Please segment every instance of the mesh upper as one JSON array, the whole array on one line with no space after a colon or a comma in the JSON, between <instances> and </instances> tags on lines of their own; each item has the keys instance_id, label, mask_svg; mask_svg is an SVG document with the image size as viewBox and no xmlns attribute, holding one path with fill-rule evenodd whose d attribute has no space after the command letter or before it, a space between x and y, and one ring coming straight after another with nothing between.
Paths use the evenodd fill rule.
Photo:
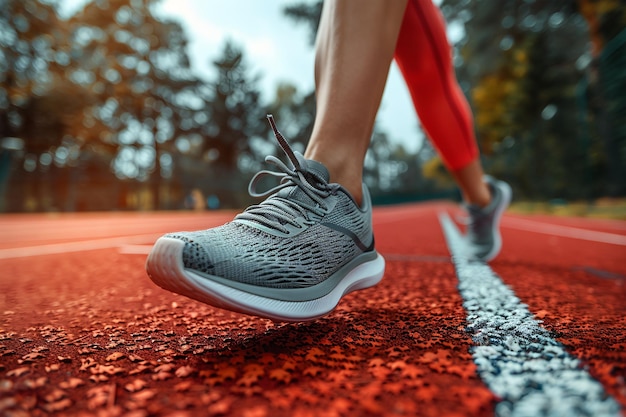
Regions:
<instances>
[{"instance_id":1,"label":"mesh upper","mask_svg":"<svg viewBox=\"0 0 626 417\"><path fill-rule=\"evenodd\" d=\"M222 226L202 231L177 233L166 236L184 241L183 260L185 268L247 284L275 288L303 288L317 284L325 280L341 267L363 252L351 238L343 233L318 223L294 236L283 237L268 233L235 220ZM362 213L344 192L340 191L328 198L339 198L333 210L321 219L321 223L331 223L351 231L366 245L372 244L371 212Z\"/></svg>"}]
</instances>

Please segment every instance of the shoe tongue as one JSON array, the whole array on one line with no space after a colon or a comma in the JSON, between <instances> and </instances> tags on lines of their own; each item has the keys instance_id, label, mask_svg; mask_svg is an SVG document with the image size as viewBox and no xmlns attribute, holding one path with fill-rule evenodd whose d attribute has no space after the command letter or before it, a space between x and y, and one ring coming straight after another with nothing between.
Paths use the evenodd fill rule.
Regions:
<instances>
[{"instance_id":1,"label":"shoe tongue","mask_svg":"<svg viewBox=\"0 0 626 417\"><path fill-rule=\"evenodd\" d=\"M302 171L313 174L310 176L318 176L326 182L331 178L328 170L322 163L309 159L305 159L300 153L295 152ZM301 202L307 205L314 205L316 204L298 185L280 190L276 195L280 197ZM312 177L310 181L316 181Z\"/></svg>"},{"instance_id":2,"label":"shoe tongue","mask_svg":"<svg viewBox=\"0 0 626 417\"><path fill-rule=\"evenodd\" d=\"M481 212L482 208L480 206L472 204L469 204L465 203L464 205L467 211L472 213Z\"/></svg>"},{"instance_id":3,"label":"shoe tongue","mask_svg":"<svg viewBox=\"0 0 626 417\"><path fill-rule=\"evenodd\" d=\"M310 172L314 173L323 178L325 182L329 182L330 176L328 169L321 163L314 160L304 159L303 160L306 164L306 170Z\"/></svg>"},{"instance_id":4,"label":"shoe tongue","mask_svg":"<svg viewBox=\"0 0 626 417\"><path fill-rule=\"evenodd\" d=\"M484 209L477 205L469 204L468 203L465 207L470 217L475 219L483 217L485 212Z\"/></svg>"}]
</instances>

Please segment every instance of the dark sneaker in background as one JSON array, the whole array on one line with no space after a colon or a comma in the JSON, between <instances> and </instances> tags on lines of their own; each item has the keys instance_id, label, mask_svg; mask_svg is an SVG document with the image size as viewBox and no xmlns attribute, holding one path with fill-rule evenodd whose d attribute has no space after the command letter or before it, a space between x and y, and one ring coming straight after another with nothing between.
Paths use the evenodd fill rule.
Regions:
<instances>
[{"instance_id":1,"label":"dark sneaker in background","mask_svg":"<svg viewBox=\"0 0 626 417\"><path fill-rule=\"evenodd\" d=\"M146 266L148 274L155 283L163 288L218 307L281 321L303 321L318 318L331 312L346 293L376 285L382 278L385 266L384 259L375 251L371 217L372 207L368 189L363 185L363 202L359 207L348 192L338 184L330 183L328 170L319 162L305 159L301 154L294 152L276 128L272 118L268 116L276 138L289 160L290 167L271 155L265 159L278 167L281 172L260 171L251 181L249 189L252 196L270 196L261 203L250 207L223 226L201 231L172 233L158 239L148 257ZM281 179L279 185L260 195L254 190L258 180L267 175L273 175Z\"/></svg>"},{"instance_id":2,"label":"dark sneaker in background","mask_svg":"<svg viewBox=\"0 0 626 417\"><path fill-rule=\"evenodd\" d=\"M471 205L464 205L468 215L467 226L465 238L469 257L478 260L488 262L497 256L501 249L502 245L502 241L499 226L501 217L503 213L510 204L512 193L510 186L505 182L486 176L485 181L490 189L492 198L490 204L483 208Z\"/></svg>"}]
</instances>

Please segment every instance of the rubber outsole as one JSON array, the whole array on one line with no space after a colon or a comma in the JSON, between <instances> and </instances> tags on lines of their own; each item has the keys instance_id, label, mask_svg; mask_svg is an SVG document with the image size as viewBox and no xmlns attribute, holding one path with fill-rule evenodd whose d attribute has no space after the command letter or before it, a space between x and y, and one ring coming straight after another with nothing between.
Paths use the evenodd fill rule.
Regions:
<instances>
[{"instance_id":1,"label":"rubber outsole","mask_svg":"<svg viewBox=\"0 0 626 417\"><path fill-rule=\"evenodd\" d=\"M178 239L162 237L157 240L146 261L146 269L151 280L162 288L220 308L279 321L299 322L312 320L325 316L335 308L343 296L353 291L371 287L379 283L383 277L385 266L384 258L379 254L373 260L360 264L345 276L328 294L316 299L304 301L285 301L264 297L221 284L196 274L191 270L185 269L182 259L182 255L185 243Z\"/></svg>"}]
</instances>

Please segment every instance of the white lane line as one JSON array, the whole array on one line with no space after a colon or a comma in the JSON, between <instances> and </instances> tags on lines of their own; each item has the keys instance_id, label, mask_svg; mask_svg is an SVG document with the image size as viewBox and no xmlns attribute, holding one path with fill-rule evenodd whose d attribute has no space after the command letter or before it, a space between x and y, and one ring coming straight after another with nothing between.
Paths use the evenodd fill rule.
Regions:
<instances>
[{"instance_id":1,"label":"white lane line","mask_svg":"<svg viewBox=\"0 0 626 417\"><path fill-rule=\"evenodd\" d=\"M99 239L43 245L16 248L0 249L0 260L5 259L29 257L45 255L94 250L118 247L130 244L135 244L144 243L156 240L162 233L151 233L147 234L120 237Z\"/></svg>"},{"instance_id":2,"label":"white lane line","mask_svg":"<svg viewBox=\"0 0 626 417\"><path fill-rule=\"evenodd\" d=\"M620 407L614 399L606 394L601 384L595 380L584 370L580 361L567 353L564 347L544 329L520 300L485 263L469 261L464 255L464 245L462 236L447 214L441 213L440 220L455 266L459 282L458 288L464 300L463 306L467 312L468 330L472 335L475 345L472 349L472 354L480 376L486 384L501 400L496 406L495 413L499 416L523 417L530 416L590 416L597 417L620 416Z\"/></svg>"},{"instance_id":3,"label":"white lane line","mask_svg":"<svg viewBox=\"0 0 626 417\"><path fill-rule=\"evenodd\" d=\"M626 236L616 234L612 233L595 231L567 226L557 225L530 220L507 217L502 222L502 227L534 232L539 233L564 237L597 242L626 246Z\"/></svg>"}]
</instances>

